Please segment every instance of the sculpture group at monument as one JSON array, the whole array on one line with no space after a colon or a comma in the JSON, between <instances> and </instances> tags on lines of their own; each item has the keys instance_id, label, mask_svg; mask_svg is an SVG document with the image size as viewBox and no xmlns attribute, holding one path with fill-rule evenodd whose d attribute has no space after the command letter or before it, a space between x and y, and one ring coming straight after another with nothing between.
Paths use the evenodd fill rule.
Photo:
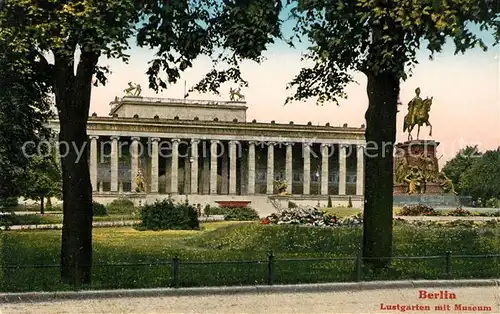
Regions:
<instances>
[{"instance_id":1,"label":"sculpture group at monument","mask_svg":"<svg viewBox=\"0 0 500 314\"><path fill-rule=\"evenodd\" d=\"M429 114L432 103L433 97L422 100L420 96L420 88L415 89L416 95L408 104L408 113L404 119L403 132L408 131L408 141L396 144L396 156L394 162L395 167L394 174L394 194L406 194L410 195L419 194L456 194L452 181L441 171L439 171L438 160L436 157L436 150L439 142L431 140L419 140L420 127L425 125L430 127L430 131L429 136L432 136L432 126L429 121ZM415 126L418 126L417 137L414 141L411 133Z\"/></svg>"}]
</instances>

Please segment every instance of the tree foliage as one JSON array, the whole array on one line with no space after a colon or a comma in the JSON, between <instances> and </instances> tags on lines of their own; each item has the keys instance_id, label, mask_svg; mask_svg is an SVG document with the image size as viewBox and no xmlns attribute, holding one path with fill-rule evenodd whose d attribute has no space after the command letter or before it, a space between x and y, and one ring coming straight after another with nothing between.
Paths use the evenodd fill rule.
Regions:
<instances>
[{"instance_id":1,"label":"tree foliage","mask_svg":"<svg viewBox=\"0 0 500 314\"><path fill-rule=\"evenodd\" d=\"M471 195L475 201L481 200L482 206L485 206L487 201L491 199L500 199L500 147L496 150L485 151L480 157L476 158L460 177L458 185L461 191Z\"/></svg>"},{"instance_id":2,"label":"tree foliage","mask_svg":"<svg viewBox=\"0 0 500 314\"><path fill-rule=\"evenodd\" d=\"M62 175L58 159L57 161L57 156L52 150L42 155L37 155L30 158L27 169L25 187L23 190L23 196L29 199L36 200L41 200L43 205L43 198L61 197L62 183ZM51 146L56 148L56 145Z\"/></svg>"},{"instance_id":3,"label":"tree foliage","mask_svg":"<svg viewBox=\"0 0 500 314\"><path fill-rule=\"evenodd\" d=\"M26 178L26 168L29 162L28 156L36 152L36 147L41 140L51 134L44 124L53 115L50 109L51 100L48 96L48 87L22 51L16 51L12 33L2 28L0 33L0 167L2 178L0 182L0 199L21 196ZM30 141L34 145L22 146Z\"/></svg>"},{"instance_id":4,"label":"tree foliage","mask_svg":"<svg viewBox=\"0 0 500 314\"><path fill-rule=\"evenodd\" d=\"M447 161L442 170L452 181L454 183L457 193L464 195L469 191L465 190L462 190L460 184L461 178L466 171L481 157L481 152L478 151L477 145L475 146L468 146L462 149L457 153L455 157L448 161Z\"/></svg>"},{"instance_id":5,"label":"tree foliage","mask_svg":"<svg viewBox=\"0 0 500 314\"><path fill-rule=\"evenodd\" d=\"M283 39L292 45L298 41L308 41L309 47L304 59L312 61L313 66L301 69L298 75L290 82L289 87L297 89L286 101L303 100L316 97L319 103L330 101L338 103L338 99L346 96L345 87L353 81L353 71L382 73L389 71L401 79L406 79L412 68L417 63L416 54L419 49L428 49L431 59L435 53L441 52L447 40L453 41L456 53L463 53L467 50L476 47L486 50L487 46L479 34L473 32L470 27L479 25L480 31L488 30L494 33L496 45L500 38L499 4L493 0L460 0L446 1L428 0L416 1L412 0L390 1L366 0L346 1L298 0L252 1L236 0L221 8L220 20L216 20L224 40L224 46L232 49L232 57L235 61L239 57L258 61L262 60L262 52L276 39ZM285 22L290 20L296 21L292 37L287 38L279 27ZM218 81L219 75L213 74L218 72L214 66L214 72L210 72L206 82ZM287 10L291 11L287 19L279 18Z\"/></svg>"}]
</instances>

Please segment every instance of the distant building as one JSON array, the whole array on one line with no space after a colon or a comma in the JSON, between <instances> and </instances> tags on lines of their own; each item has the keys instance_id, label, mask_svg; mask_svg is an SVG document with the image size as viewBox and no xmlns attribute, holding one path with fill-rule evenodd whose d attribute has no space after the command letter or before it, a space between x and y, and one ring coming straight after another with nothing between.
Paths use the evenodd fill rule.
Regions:
<instances>
[{"instance_id":1,"label":"distant building","mask_svg":"<svg viewBox=\"0 0 500 314\"><path fill-rule=\"evenodd\" d=\"M245 102L237 101L220 102L126 96L111 103L110 117L99 117L95 114L89 117L88 133L91 140L89 162L94 199L106 203L118 197L125 197L144 202L170 196L179 199L187 197L194 203L213 203L220 200L252 200L252 205L269 206L269 199L275 199L277 192L275 180L282 180L288 183L286 198L298 203L308 203L314 206L319 201L325 205L329 194L337 205L346 204L350 195L354 206L361 203L363 194L363 165L364 127L332 126L328 124L324 126L287 124L248 122L246 118L247 107ZM58 121L53 121L52 128L59 129Z\"/></svg>"}]
</instances>

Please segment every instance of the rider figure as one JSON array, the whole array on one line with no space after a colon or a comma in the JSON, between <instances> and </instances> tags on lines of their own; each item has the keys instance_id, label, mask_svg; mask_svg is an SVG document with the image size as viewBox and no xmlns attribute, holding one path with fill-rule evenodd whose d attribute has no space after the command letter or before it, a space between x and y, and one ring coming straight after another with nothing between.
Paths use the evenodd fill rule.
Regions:
<instances>
[{"instance_id":1,"label":"rider figure","mask_svg":"<svg viewBox=\"0 0 500 314\"><path fill-rule=\"evenodd\" d=\"M421 97L420 96L420 92L421 92L420 88L416 88L415 92L416 96L408 103L408 115L409 119L408 124L411 125L415 123L415 118L422 108L423 106L423 101Z\"/></svg>"}]
</instances>

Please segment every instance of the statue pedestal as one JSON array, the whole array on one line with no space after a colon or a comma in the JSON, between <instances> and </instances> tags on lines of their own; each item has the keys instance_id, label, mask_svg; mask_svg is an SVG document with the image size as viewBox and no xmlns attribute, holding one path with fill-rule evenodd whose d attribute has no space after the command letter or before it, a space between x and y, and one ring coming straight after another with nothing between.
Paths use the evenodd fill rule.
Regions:
<instances>
[{"instance_id":1,"label":"statue pedestal","mask_svg":"<svg viewBox=\"0 0 500 314\"><path fill-rule=\"evenodd\" d=\"M426 179L422 186L420 193L413 193L416 194L442 194L443 190L440 185L440 184L432 182L433 178L436 178L439 172L438 161L436 157L436 153L439 142L431 140L414 140L396 144L396 153L394 159L394 169L395 181L393 193L395 195L407 194L407 183L403 180L411 170L416 168L421 175Z\"/></svg>"},{"instance_id":2,"label":"statue pedestal","mask_svg":"<svg viewBox=\"0 0 500 314\"><path fill-rule=\"evenodd\" d=\"M440 143L435 141L429 140L414 140L412 141L408 141L401 143L396 144L396 148L395 167L399 161L400 162L402 158L407 158L409 166L421 166L421 156L424 155L432 159L435 164L436 168L437 166L436 150Z\"/></svg>"}]
</instances>

